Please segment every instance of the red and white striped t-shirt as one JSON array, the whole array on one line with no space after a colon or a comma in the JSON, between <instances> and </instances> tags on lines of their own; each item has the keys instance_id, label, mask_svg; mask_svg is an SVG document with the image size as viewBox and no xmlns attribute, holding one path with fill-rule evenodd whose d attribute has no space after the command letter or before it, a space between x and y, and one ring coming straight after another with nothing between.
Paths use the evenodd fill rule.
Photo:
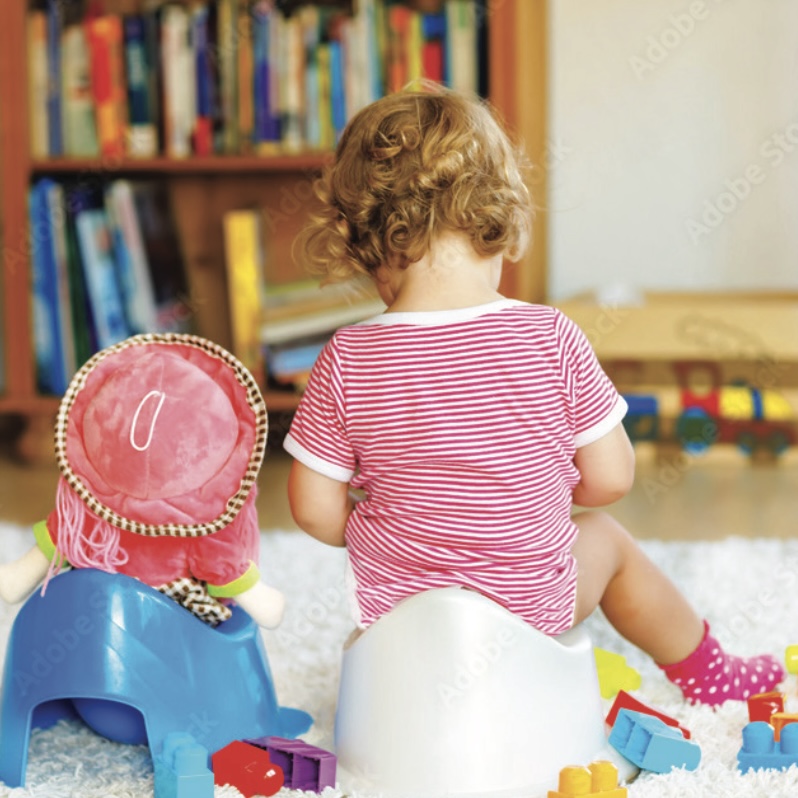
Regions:
<instances>
[{"instance_id":1,"label":"red and white striped t-shirt","mask_svg":"<svg viewBox=\"0 0 798 798\"><path fill-rule=\"evenodd\" d=\"M436 587L463 585L489 596L545 633L558 635L572 625L576 586L576 564L570 552L578 529L571 520L572 492L580 477L573 463L575 450L604 436L622 420L627 406L600 367L586 338L576 325L554 308L501 299L487 305L439 312L386 313L337 332L318 359L284 445L287 451L311 469L366 491L347 522L346 539L350 565L355 578L359 625L367 626L407 596Z\"/></svg>"}]
</instances>

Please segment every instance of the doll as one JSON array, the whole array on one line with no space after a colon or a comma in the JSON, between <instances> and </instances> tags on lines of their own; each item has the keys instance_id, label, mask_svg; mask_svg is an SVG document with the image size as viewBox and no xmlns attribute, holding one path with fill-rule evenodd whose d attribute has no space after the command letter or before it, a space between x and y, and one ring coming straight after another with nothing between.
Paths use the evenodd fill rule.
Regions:
<instances>
[{"instance_id":1,"label":"doll","mask_svg":"<svg viewBox=\"0 0 798 798\"><path fill-rule=\"evenodd\" d=\"M235 357L218 345L197 336L177 334L137 335L97 353L75 374L60 405L55 428L55 452L60 471L55 506L46 520L34 525L36 545L17 561L0 566L0 598L17 603L66 564L75 568L91 567L132 576L158 589L213 626L231 617L230 600L235 600L260 625L271 629L281 623L284 601L281 593L261 582L258 568L260 535L255 503L256 479L265 450L268 424L266 407L254 378Z\"/></svg>"}]
</instances>

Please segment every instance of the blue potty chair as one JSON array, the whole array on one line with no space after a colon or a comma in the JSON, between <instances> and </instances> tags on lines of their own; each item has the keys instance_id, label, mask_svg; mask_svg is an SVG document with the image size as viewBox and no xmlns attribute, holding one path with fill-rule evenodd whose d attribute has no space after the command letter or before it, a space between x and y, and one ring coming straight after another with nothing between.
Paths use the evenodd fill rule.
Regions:
<instances>
[{"instance_id":1,"label":"blue potty chair","mask_svg":"<svg viewBox=\"0 0 798 798\"><path fill-rule=\"evenodd\" d=\"M133 578L92 569L79 569L62 573L51 580L43 597L38 591L25 602L12 627L5 662L0 712L0 779L11 787L24 785L31 728L46 728L63 718L79 717L102 736L124 743L148 744L152 754L159 754L169 732L187 732L212 754L234 740L266 736L295 737L310 728L312 717L300 710L279 706L259 627L245 611L235 606L232 617L217 628L210 627L158 591Z\"/></svg>"}]
</instances>

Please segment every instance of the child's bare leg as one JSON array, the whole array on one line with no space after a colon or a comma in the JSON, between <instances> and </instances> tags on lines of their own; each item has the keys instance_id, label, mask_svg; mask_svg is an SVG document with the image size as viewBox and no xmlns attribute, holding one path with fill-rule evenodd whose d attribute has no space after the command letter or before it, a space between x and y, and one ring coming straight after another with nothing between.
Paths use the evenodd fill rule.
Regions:
<instances>
[{"instance_id":1,"label":"child's bare leg","mask_svg":"<svg viewBox=\"0 0 798 798\"><path fill-rule=\"evenodd\" d=\"M611 516L603 512L589 511L573 516L581 531L572 550L579 566L576 615L577 622L587 617L599 604L607 618L620 634L647 653L659 664L671 664L682 660L695 650L703 638L704 628L702 620L675 586L646 555L629 533Z\"/></svg>"},{"instance_id":2,"label":"child's bare leg","mask_svg":"<svg viewBox=\"0 0 798 798\"><path fill-rule=\"evenodd\" d=\"M574 516L580 532L572 551L578 563L576 622L583 620L599 605L618 632L651 656L689 700L714 705L729 699L744 700L750 695L772 689L783 678L784 670L771 655L743 658L727 654L709 633L709 629L674 585L646 555L625 529L607 513L591 511Z\"/></svg>"}]
</instances>

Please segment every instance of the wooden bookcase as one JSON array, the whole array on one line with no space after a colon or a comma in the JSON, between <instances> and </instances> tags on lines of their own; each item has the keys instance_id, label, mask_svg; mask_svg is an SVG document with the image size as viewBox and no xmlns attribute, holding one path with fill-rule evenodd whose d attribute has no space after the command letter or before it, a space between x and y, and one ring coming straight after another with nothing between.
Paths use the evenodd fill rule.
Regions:
<instances>
[{"instance_id":1,"label":"wooden bookcase","mask_svg":"<svg viewBox=\"0 0 798 798\"><path fill-rule=\"evenodd\" d=\"M291 258L291 245L307 210L312 180L330 154L311 153L269 157L220 156L183 159L65 159L38 161L31 158L28 113L26 34L27 0L9 0L4 4L0 38L0 238L2 242L2 341L5 348L5 390L0 396L0 413L14 413L49 426L59 398L37 394L32 340L27 195L32 178L47 176L108 180L120 177L154 177L165 182L171 195L189 283L189 302L195 332L230 347L230 329L221 218L227 210L256 204L274 213L279 222L272 227L267 258ZM546 0L487 0L485 10L488 33L488 65L489 97L512 132L522 139L532 162L546 149L545 97L546 85ZM535 222L534 246L523 262L507 266L502 288L508 295L536 302L545 297L546 236L542 215ZM267 391L267 406L274 411L293 409L298 399L294 394ZM126 11L135 8L135 0L114 0L106 4L110 10ZM537 183L533 189L540 205L545 201L545 186ZM416 0L420 6L435 5L436 0Z\"/></svg>"}]
</instances>

